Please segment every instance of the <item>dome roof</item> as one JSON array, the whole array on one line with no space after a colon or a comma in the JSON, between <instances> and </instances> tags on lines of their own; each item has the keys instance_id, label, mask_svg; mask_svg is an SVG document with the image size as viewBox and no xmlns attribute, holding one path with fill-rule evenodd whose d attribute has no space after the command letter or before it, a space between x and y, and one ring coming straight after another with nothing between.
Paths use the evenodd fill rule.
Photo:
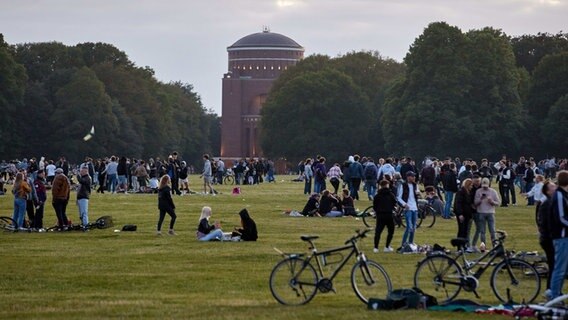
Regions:
<instances>
[{"instance_id":1,"label":"dome roof","mask_svg":"<svg viewBox=\"0 0 568 320\"><path fill-rule=\"evenodd\" d=\"M303 49L302 46L290 38L281 34L268 31L261 32L248 35L240 39L233 44L228 49L244 48L251 47L261 47L282 48L286 48Z\"/></svg>"}]
</instances>

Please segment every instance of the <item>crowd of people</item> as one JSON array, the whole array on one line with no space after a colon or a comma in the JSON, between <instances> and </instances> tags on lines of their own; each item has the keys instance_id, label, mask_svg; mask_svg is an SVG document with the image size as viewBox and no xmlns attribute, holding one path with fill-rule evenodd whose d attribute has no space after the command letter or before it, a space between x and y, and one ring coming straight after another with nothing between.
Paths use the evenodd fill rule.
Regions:
<instances>
[{"instance_id":1,"label":"crowd of people","mask_svg":"<svg viewBox=\"0 0 568 320\"><path fill-rule=\"evenodd\" d=\"M406 225L399 251L403 252L405 247L413 245L417 221L418 200L425 192L427 200L439 202L438 210L441 218L457 220L457 238L466 239L466 252L484 252L487 246L495 243L495 219L496 207L517 206L517 187L527 200L527 206L536 206L535 215L540 237L540 244L547 257L549 272L546 295L550 299L558 297L568 269L568 163L566 159L558 161L554 158L538 161L523 157L516 161L504 157L493 164L484 158L478 163L471 159L447 158L443 160L427 158L422 162L420 171L414 160L408 157L400 159L380 159L376 162L371 158L354 155L342 164L335 163L330 169L326 169L326 158L318 156L313 160L309 158L299 164L299 174L304 183L304 194L310 194L301 216L336 217L353 215L354 201L360 200L359 192L362 184L376 214L376 225L374 252L379 252L379 244L382 232L387 229L387 238L383 252L393 252L391 245L395 228L393 216L396 207L402 207ZM331 184L333 191L326 186L327 180ZM424 193L419 190L419 184L423 185ZM341 184L343 189L339 198L338 194ZM491 241L487 242L487 232ZM312 181L314 185L312 194Z\"/></svg>"}]
</instances>

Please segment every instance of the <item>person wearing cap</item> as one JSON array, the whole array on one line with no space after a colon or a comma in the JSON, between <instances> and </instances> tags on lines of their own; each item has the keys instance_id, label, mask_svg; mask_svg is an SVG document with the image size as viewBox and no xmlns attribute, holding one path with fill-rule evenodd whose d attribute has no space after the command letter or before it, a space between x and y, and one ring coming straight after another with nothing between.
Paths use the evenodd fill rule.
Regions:
<instances>
[{"instance_id":1,"label":"person wearing cap","mask_svg":"<svg viewBox=\"0 0 568 320\"><path fill-rule=\"evenodd\" d=\"M64 170L61 168L57 168L55 171L56 175L53 182L52 191L52 204L56 214L58 221L58 226L61 228L66 228L69 223L66 213L66 210L70 195L70 183L68 178L64 174Z\"/></svg>"},{"instance_id":2,"label":"person wearing cap","mask_svg":"<svg viewBox=\"0 0 568 320\"><path fill-rule=\"evenodd\" d=\"M474 200L474 204L477 210L478 218L476 221L476 227L480 234L481 242L486 243L486 225L489 229L492 244L495 239L495 208L501 203L498 194L494 189L490 188L490 182L488 178L483 178L481 184L481 188L476 191ZM474 249L476 246L476 242L472 243Z\"/></svg>"},{"instance_id":3,"label":"person wearing cap","mask_svg":"<svg viewBox=\"0 0 568 320\"><path fill-rule=\"evenodd\" d=\"M417 214L418 210L417 201L419 194L416 182L416 175L414 171L407 171L406 176L406 181L399 186L397 193L397 200L404 209L404 214L406 221L406 229L403 236L401 248L408 244L412 244L414 241L414 235L417 225Z\"/></svg>"},{"instance_id":4,"label":"person wearing cap","mask_svg":"<svg viewBox=\"0 0 568 320\"><path fill-rule=\"evenodd\" d=\"M77 179L80 185L77 194L77 204L79 212L79 218L84 229L89 224L88 214L88 210L89 200L91 192L91 186L92 182L91 178L89 174L89 167L86 165L82 165L80 169L80 173Z\"/></svg>"}]
</instances>

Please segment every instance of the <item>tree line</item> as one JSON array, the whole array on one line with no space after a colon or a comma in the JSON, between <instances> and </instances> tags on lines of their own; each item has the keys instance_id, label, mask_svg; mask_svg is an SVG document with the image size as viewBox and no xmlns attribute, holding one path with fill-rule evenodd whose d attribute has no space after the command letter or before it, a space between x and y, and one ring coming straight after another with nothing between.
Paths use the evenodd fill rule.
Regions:
<instances>
[{"instance_id":1,"label":"tree line","mask_svg":"<svg viewBox=\"0 0 568 320\"><path fill-rule=\"evenodd\" d=\"M353 52L333 58L320 55L310 56L285 72L276 82L262 111L262 146L267 155L273 157L285 157L297 160L309 155L322 154L337 160L345 159L349 154L358 153L370 155L405 155L418 158L426 156L499 157L503 155L565 156L568 147L568 33L552 34L544 33L511 37L500 30L487 28L465 32L444 22L430 23L411 46L402 63L381 56L376 52Z\"/></svg>"},{"instance_id":2,"label":"tree line","mask_svg":"<svg viewBox=\"0 0 568 320\"><path fill-rule=\"evenodd\" d=\"M28 156L56 158L63 155L75 162L88 155L95 156L125 155L138 158L167 155L176 149L186 160L198 161L203 153L217 154L220 148L220 120L217 115L207 111L191 85L179 82L164 83L157 80L151 67L137 67L124 52L109 44L101 43L82 43L71 47L57 42L8 45L0 33L0 108L3 112L0 128L0 158L8 160ZM83 136L89 132L91 126L95 126L95 135L90 141L83 141Z\"/></svg>"}]
</instances>

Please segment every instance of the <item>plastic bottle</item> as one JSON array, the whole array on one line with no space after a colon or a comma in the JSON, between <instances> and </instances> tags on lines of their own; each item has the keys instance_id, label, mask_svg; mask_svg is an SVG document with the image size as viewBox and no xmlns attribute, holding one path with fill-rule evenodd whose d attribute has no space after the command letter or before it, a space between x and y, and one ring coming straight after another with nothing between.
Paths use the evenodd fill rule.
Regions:
<instances>
[{"instance_id":1,"label":"plastic bottle","mask_svg":"<svg viewBox=\"0 0 568 320\"><path fill-rule=\"evenodd\" d=\"M479 247L480 250L483 254L486 250L486 246L484 242L481 242L480 246Z\"/></svg>"}]
</instances>

